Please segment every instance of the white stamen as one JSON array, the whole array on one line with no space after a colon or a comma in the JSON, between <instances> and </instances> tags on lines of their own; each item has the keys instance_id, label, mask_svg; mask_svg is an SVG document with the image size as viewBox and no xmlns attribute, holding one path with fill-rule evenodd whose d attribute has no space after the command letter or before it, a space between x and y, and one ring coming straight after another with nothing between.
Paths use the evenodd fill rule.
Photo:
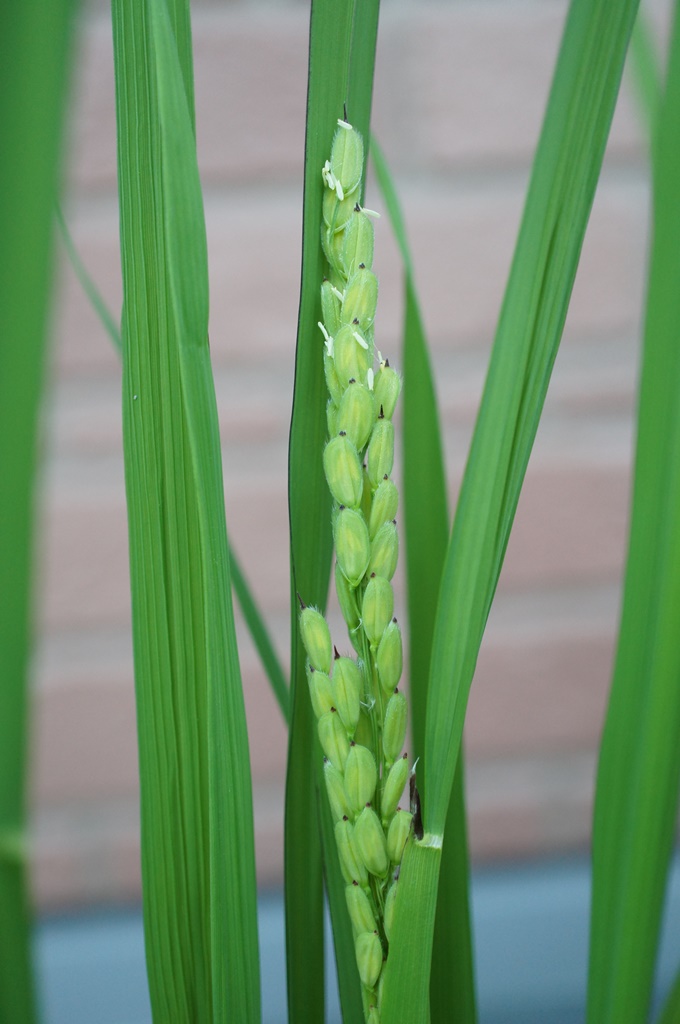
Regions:
<instances>
[{"instance_id":1,"label":"white stamen","mask_svg":"<svg viewBox=\"0 0 680 1024\"><path fill-rule=\"evenodd\" d=\"M374 387L374 372L372 368L367 369L367 386L369 391L373 391Z\"/></svg>"},{"instance_id":2,"label":"white stamen","mask_svg":"<svg viewBox=\"0 0 680 1024\"><path fill-rule=\"evenodd\" d=\"M342 187L341 182L336 178L335 185L335 189L337 196L340 201L344 201L344 191Z\"/></svg>"},{"instance_id":3,"label":"white stamen","mask_svg":"<svg viewBox=\"0 0 680 1024\"><path fill-rule=\"evenodd\" d=\"M368 216L373 218L380 219L381 215L379 212L363 207L361 207L361 211Z\"/></svg>"},{"instance_id":4,"label":"white stamen","mask_svg":"<svg viewBox=\"0 0 680 1024\"><path fill-rule=\"evenodd\" d=\"M342 119L338 119L337 123L339 127L343 128L347 130L352 130L352 125L348 122Z\"/></svg>"},{"instance_id":5,"label":"white stamen","mask_svg":"<svg viewBox=\"0 0 680 1024\"><path fill-rule=\"evenodd\" d=\"M368 350L368 345L364 338L357 331L353 331L353 335L355 339L358 343L364 350Z\"/></svg>"},{"instance_id":6,"label":"white stamen","mask_svg":"<svg viewBox=\"0 0 680 1024\"><path fill-rule=\"evenodd\" d=\"M328 354L331 358L333 355L333 338L329 334L322 322L318 322L318 325L322 332L324 336L325 340L325 347Z\"/></svg>"},{"instance_id":7,"label":"white stamen","mask_svg":"<svg viewBox=\"0 0 680 1024\"><path fill-rule=\"evenodd\" d=\"M344 293L339 291L335 286L331 285L331 291L340 302L344 302Z\"/></svg>"}]
</instances>

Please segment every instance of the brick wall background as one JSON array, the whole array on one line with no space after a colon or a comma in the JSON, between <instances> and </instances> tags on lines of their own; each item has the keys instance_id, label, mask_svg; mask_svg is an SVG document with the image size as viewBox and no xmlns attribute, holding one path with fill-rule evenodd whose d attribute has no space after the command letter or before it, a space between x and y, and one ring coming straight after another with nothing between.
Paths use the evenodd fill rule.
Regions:
<instances>
[{"instance_id":1,"label":"brick wall background","mask_svg":"<svg viewBox=\"0 0 680 1024\"><path fill-rule=\"evenodd\" d=\"M467 734L471 842L476 859L586 848L596 751L610 674L626 528L634 394L645 261L648 194L645 156L630 90L624 83L564 338L473 688ZM52 372L46 408L39 575L39 638L35 666L34 791L35 885L40 905L136 898L139 893L137 772L121 433L119 360L65 260L61 255ZM197 3L194 21L199 158L204 183L211 275L211 337L223 443L227 513L233 541L273 630L281 657L288 658L286 456L297 310L308 12L306 3L252 3ZM373 124L397 176L411 239L442 409L452 501L459 484L565 11L562 0L465 0L452 4L385 0L380 30ZM108 12L96 3L82 14L74 81L65 209L80 252L114 311L120 306L112 53ZM239 626L253 765L259 879L265 884L281 881L285 730L244 630ZM381 284L379 347L399 366L400 268L386 218L378 223L376 264ZM374 187L369 188L368 205L382 207Z\"/></svg>"}]
</instances>

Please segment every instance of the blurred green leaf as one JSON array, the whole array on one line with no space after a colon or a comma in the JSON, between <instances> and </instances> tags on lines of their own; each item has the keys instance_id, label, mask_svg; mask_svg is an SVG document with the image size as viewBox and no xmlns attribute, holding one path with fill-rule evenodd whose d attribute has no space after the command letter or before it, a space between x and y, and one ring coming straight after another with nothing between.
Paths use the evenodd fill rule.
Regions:
<instances>
[{"instance_id":1,"label":"blurred green leaf","mask_svg":"<svg viewBox=\"0 0 680 1024\"><path fill-rule=\"evenodd\" d=\"M588 1018L593 1024L641 1024L648 1019L669 861L674 839L680 782L680 631L680 382L680 349L676 335L680 321L680 205L677 198L680 175L680 12L676 6L665 94L660 112L653 165L653 231L638 415L638 430L630 536L619 637L613 680L600 753L593 828L593 883Z\"/></svg>"},{"instance_id":2,"label":"blurred green leaf","mask_svg":"<svg viewBox=\"0 0 680 1024\"><path fill-rule=\"evenodd\" d=\"M42 4L27 2L0 4L0 242L0 304L4 332L0 348L0 459L2 490L0 505L0 577L4 594L0 606L0 1021L27 1024L35 1020L25 828L27 792L28 674L32 628L32 574L35 488L40 406L45 368L45 348L52 269L52 208L58 190L64 108L69 67L74 5L68 0Z\"/></svg>"}]
</instances>

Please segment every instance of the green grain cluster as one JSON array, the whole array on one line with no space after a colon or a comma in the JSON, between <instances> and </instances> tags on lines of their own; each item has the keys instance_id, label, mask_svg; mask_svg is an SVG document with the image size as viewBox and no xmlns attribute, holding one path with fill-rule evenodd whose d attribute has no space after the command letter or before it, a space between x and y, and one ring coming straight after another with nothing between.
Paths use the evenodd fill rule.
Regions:
<instances>
[{"instance_id":1,"label":"green grain cluster","mask_svg":"<svg viewBox=\"0 0 680 1024\"><path fill-rule=\"evenodd\" d=\"M394 458L393 416L402 383L396 371L375 352L374 330L378 285L372 269L374 239L371 215L359 205L365 153L361 136L348 122L339 120L330 155L322 170L325 185L322 211L321 244L329 266L321 290L325 373L329 394L327 417L329 438L323 453L324 471L333 500L333 533L336 555L335 577L337 594L355 656L341 656L333 649L328 625L319 610L303 606L299 625L307 656L307 679L325 761L324 773L352 927L366 1020L372 1024L380 1021L381 978L388 952L399 865L411 827L411 814L397 806L410 773L407 755L402 753L407 727L407 702L397 688L402 669L402 635L394 613L392 579L398 562L397 489L391 477Z\"/></svg>"}]
</instances>

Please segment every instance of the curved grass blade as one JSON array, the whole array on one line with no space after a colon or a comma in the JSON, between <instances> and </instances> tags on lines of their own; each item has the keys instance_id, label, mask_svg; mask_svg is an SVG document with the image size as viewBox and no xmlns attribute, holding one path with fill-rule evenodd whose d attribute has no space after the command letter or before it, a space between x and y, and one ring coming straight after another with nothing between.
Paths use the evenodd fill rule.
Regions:
<instances>
[{"instance_id":1,"label":"curved grass blade","mask_svg":"<svg viewBox=\"0 0 680 1024\"><path fill-rule=\"evenodd\" d=\"M202 203L196 160L191 95L186 86L186 40L178 46L175 33L189 22L181 15L170 17L162 0L132 5L116 0L113 9L119 152L119 174L124 295L123 328L123 403L142 808L142 860L147 958L154 1019L217 1022L260 1020L252 802L247 737L231 600L218 426L207 339L207 260Z\"/></svg>"},{"instance_id":2,"label":"curved grass blade","mask_svg":"<svg viewBox=\"0 0 680 1024\"><path fill-rule=\"evenodd\" d=\"M429 849L441 842L461 741L468 694L491 602L495 591L519 494L562 330L621 77L627 45L637 7L635 0L612 5L605 0L572 0L537 153L518 240L445 563L434 634L425 741L424 845ZM429 974L429 962L408 960L400 941L408 941L396 923L394 971L401 989L391 1005L395 1014L400 1003L402 1018L383 1014L384 1024L397 1024L398 1019L424 1024L428 1014L416 997L423 988L421 974ZM417 912L426 919L433 915L437 880L419 893Z\"/></svg>"},{"instance_id":3,"label":"curved grass blade","mask_svg":"<svg viewBox=\"0 0 680 1024\"><path fill-rule=\"evenodd\" d=\"M245 621L278 705L285 721L289 722L289 693L285 675L269 632L233 548L229 547L229 554L232 584Z\"/></svg>"},{"instance_id":4,"label":"curved grass blade","mask_svg":"<svg viewBox=\"0 0 680 1024\"><path fill-rule=\"evenodd\" d=\"M378 11L378 0L342 0L313 0L311 11L304 182L302 274L289 454L289 505L291 557L291 722L286 789L285 847L286 925L289 1020L293 1021L322 1020L324 999L323 908L321 854L315 789L320 779L321 757L304 675L304 653L299 637L297 592L307 604L325 607L331 564L330 499L322 468L321 454L326 434L326 386L323 373L321 336L317 324L321 318L319 293L323 273L319 226L322 195L321 168L328 155L337 118L342 116L344 105L353 124L368 138ZM353 952L353 944L345 907L329 887L343 1017L348 1022L361 1019L362 1010Z\"/></svg>"},{"instance_id":5,"label":"curved grass blade","mask_svg":"<svg viewBox=\"0 0 680 1024\"><path fill-rule=\"evenodd\" d=\"M431 647L442 566L445 558L449 532L445 473L437 401L404 222L396 190L382 151L372 137L371 157L404 265L405 284L404 359L403 471L409 634L409 691L415 759L423 757L425 718ZM472 935L469 901L469 864L462 756L457 769L446 822L446 835L451 837L442 850L430 987L431 1020L442 1023L453 1018L460 1024L476 1021Z\"/></svg>"},{"instance_id":6,"label":"curved grass blade","mask_svg":"<svg viewBox=\"0 0 680 1024\"><path fill-rule=\"evenodd\" d=\"M593 883L588 1020L598 1024L638 1024L648 1019L666 882L674 837L680 782L680 644L677 633L680 616L680 350L677 343L677 325L680 320L680 211L677 185L680 175L680 7L676 7L665 95L660 113L653 171L653 233L638 416L638 431L630 537L618 647L599 761L593 829Z\"/></svg>"},{"instance_id":7,"label":"curved grass blade","mask_svg":"<svg viewBox=\"0 0 680 1024\"><path fill-rule=\"evenodd\" d=\"M4 596L0 604L0 1020L30 1024L36 1016L32 971L30 902L27 865L26 819L29 704L27 682L32 636L32 576L35 486L40 406L44 376L48 310L52 273L52 207L58 187L62 132L74 6L69 0L48 4L4 4L0 6L0 177L0 305L4 330L0 351L0 459L2 490L0 505L0 577Z\"/></svg>"},{"instance_id":8,"label":"curved grass blade","mask_svg":"<svg viewBox=\"0 0 680 1024\"><path fill-rule=\"evenodd\" d=\"M115 348L122 354L122 340L119 327L106 304L100 291L82 261L76 247L62 211L61 206L57 204L54 212L57 225L66 254L82 288Z\"/></svg>"}]
</instances>

